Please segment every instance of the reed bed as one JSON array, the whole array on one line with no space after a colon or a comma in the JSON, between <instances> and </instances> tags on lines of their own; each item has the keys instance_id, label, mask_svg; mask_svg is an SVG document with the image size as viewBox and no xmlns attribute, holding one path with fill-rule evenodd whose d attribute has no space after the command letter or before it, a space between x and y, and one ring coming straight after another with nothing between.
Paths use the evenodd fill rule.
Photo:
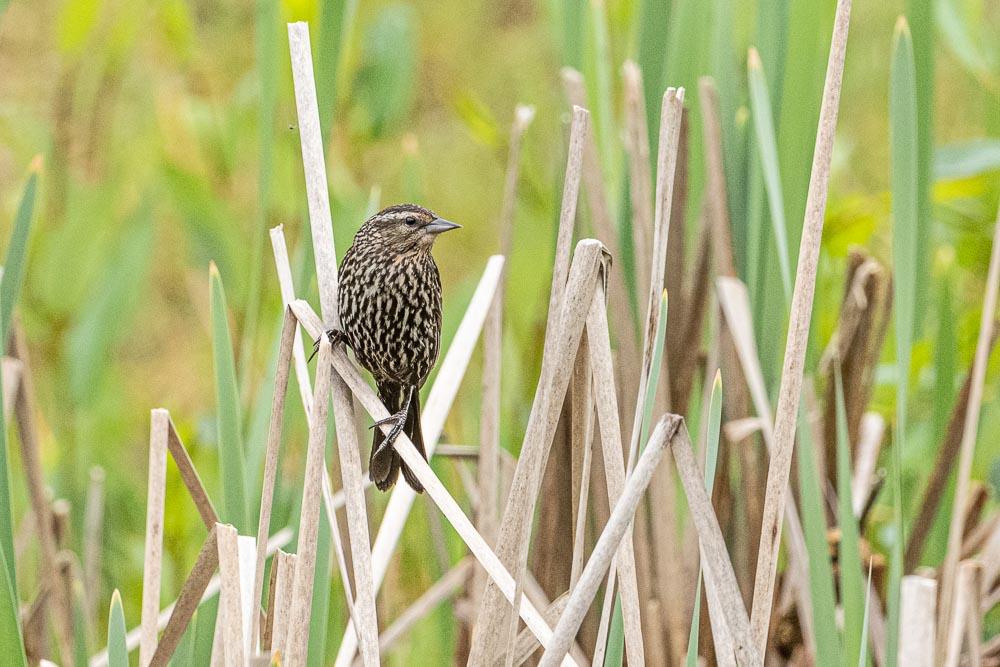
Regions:
<instances>
[{"instance_id":1,"label":"reed bed","mask_svg":"<svg viewBox=\"0 0 1000 667\"><path fill-rule=\"evenodd\" d=\"M696 106L684 87L668 87L640 61L622 67L622 146L616 145L609 67L562 71L569 125L540 371L517 456L504 447L504 311L523 150L535 110L521 105L513 115L495 255L487 260L432 383L422 415L428 462L402 434L394 446L425 488L431 527L446 521L461 544L461 557L440 549L441 575L407 609L389 619L378 602L418 496L404 483L393 488L380 515L363 465L362 427L389 414L347 351L329 344L322 332L337 324L336 230L347 224L333 216L318 93L329 95L337 62L315 73L308 24L287 25L319 313L297 292L283 228L269 231L282 310L258 315L280 325L266 396L267 433L256 459L242 436L241 400L222 276L213 263L208 273L222 494L209 492L167 409L150 411L141 621L128 632L120 593L111 596L106 639L93 636L104 606L93 594L102 558L103 470L92 470L84 515L88 536L79 559L65 542L67 507L47 496L34 418L31 365L14 318L40 164L32 166L0 283L0 334L11 343L3 365L4 418L16 421L34 533L14 539L5 427L0 452L0 650L14 664L126 665L134 652L140 665L382 665L408 634L444 604L459 636L453 660L474 665L573 665L998 664L1000 645L984 637L985 618L1000 601L1000 516L971 477L1000 286L1000 218L995 226L974 360L955 405L917 517L906 532L899 455L906 438L908 377L916 314L920 246L914 56L905 19L896 28L892 91L894 168L893 179L894 273L859 250L852 256L835 330L821 354L815 341L815 296L852 1L839 0L835 11L797 256L790 248L766 60L755 48L747 56L753 148L761 216L765 197L773 231L751 230L774 243L777 265L754 276L739 245L745 238L727 162L729 91L709 76L698 80ZM163 608L165 507L178 501L166 479L174 467L204 527L203 542L174 602ZM870 404L891 313L894 319L898 401L894 431ZM947 544L940 568L918 567L951 470L956 471ZM777 292L785 344L776 378L761 353L775 345L770 311L758 301L765 272ZM445 420L454 406L467 401L478 408L478 443L445 441ZM896 539L887 547L871 540L872 503L883 492L891 494ZM20 601L15 559L30 543L36 563L34 598ZM309 433L296 441L285 430L290 383ZM705 190L701 216L687 212L688 182L696 178ZM697 247L684 251L686 217L695 219ZM320 346L312 377L303 346L317 338ZM279 497L298 498L294 514L276 511ZM281 464L290 449L299 453L295 477ZM692 174L691 145L698 145L704 174ZM328 641L333 604L345 611ZM891 456L888 475L878 465L887 449ZM593 10L597 38L607 28ZM700 138L687 120L697 111ZM617 174L610 152L627 166ZM629 215L612 212L618 199Z\"/></svg>"}]
</instances>

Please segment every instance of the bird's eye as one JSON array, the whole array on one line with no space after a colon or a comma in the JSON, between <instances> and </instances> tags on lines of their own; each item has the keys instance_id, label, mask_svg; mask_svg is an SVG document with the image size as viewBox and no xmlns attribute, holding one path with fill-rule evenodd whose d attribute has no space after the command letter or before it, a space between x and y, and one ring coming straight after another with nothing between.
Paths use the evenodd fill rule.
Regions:
<instances>
[{"instance_id":1,"label":"bird's eye","mask_svg":"<svg viewBox=\"0 0 1000 667\"><path fill-rule=\"evenodd\" d=\"M412 217L407 217L405 220L405 224L409 226L411 226L416 225L417 221L416 218L411 216Z\"/></svg>"}]
</instances>

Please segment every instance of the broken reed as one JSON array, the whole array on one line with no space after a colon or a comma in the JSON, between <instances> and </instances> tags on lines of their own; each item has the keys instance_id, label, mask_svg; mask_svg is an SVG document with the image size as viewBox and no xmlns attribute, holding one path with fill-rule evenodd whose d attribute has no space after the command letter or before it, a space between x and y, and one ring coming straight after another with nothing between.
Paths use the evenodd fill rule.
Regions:
<instances>
[{"instance_id":1,"label":"broken reed","mask_svg":"<svg viewBox=\"0 0 1000 667\"><path fill-rule=\"evenodd\" d=\"M486 336L478 484L464 480L476 523L403 436L395 446L471 552L379 635L374 601L416 495L404 484L394 489L372 547L368 530L367 483L360 465L353 399L376 421L388 413L343 350L321 343L315 387L306 373L299 326L313 339L336 319L336 268L321 135L307 29L301 23L288 26L322 320L296 296L281 228L270 234L285 308L255 539L220 519L165 409L152 411L142 625L126 635L118 596L112 604L108 650L91 664L118 664L124 651L139 647L141 664L164 664L178 649L238 663L269 653L290 664L304 664L310 647L310 623L319 531L329 529L350 614L335 664L373 663L437 603L461 593L479 602L477 617L455 618L471 627L470 662L518 664L542 646L542 664L577 664L594 656L627 654L630 664L676 662L703 654L722 664L761 664L774 645L776 624L796 623L805 636L780 650L822 661L821 644L865 658L870 650L883 665L897 627L887 626L881 598L871 592L873 554L868 554L868 593L861 592L862 549L854 520L863 525L878 482L873 476L885 423L864 409L870 393L849 394L839 377L869 378L882 340L879 333L852 349L861 332L880 326L855 295L880 268L864 259L849 278L837 334L819 370L804 367L850 6L842 0L838 7L790 313L791 319L776 416L772 412L756 346L751 295L735 274L715 89L708 79L699 85L710 196L695 267L669 266L674 181L684 179L682 89L664 95L653 193L641 75L633 63L624 68L633 226L630 240L613 232L601 164L584 108L574 108L541 374L524 442L508 485L501 473L510 460L498 446L504 257L491 257L428 397L424 429L432 456L479 337ZM899 653L918 663L941 654L946 664L958 664L965 648L973 662L982 658L981 616L998 598L993 586L1000 566L1000 522L967 509L970 469L1000 276L1000 236L994 242L975 361L956 421L962 425L958 490L942 581L943 604L934 608L935 579L905 577ZM671 403L690 404L693 385L671 382L671 370L698 367L666 350L668 302L661 295L664 283L687 286L676 301L688 306L671 317L693 350L699 348L704 317L715 327L704 375L715 376L716 364L736 372L722 375L728 389L746 393L755 414L727 412L723 448L764 446L771 453L767 489L758 499L763 533L757 560L730 553L726 537L748 552L760 537L732 517L730 480L721 468L713 503L697 455L718 449L718 428L708 428L696 447ZM175 605L158 612L167 460L174 461L207 529L206 541ZM555 447L571 447L572 547L568 590L555 591L528 566L532 546L544 555L551 535L530 536L535 509L553 510L539 486ZM282 552L292 533L281 529L268 541L287 386L293 368L310 429L296 555ZM795 430L804 443L819 405L808 397L799 409L800 389L813 372L827 374L825 405L835 405L835 425L819 446L834 451L835 471L821 464L802 480L801 514L788 480ZM229 432L224 472L238 471L238 405L221 280L216 270L211 277L221 431ZM809 488L837 479L839 541L838 580L846 619L842 637L834 624L816 624L817 617L832 618L834 599L818 584L813 562L825 559L826 513ZM640 284L649 288L641 336L633 336L629 318L608 320L608 297L625 289L608 263L607 248L632 243ZM25 387L30 374L23 366L13 392L36 517L52 513L42 487ZM708 605L708 627L699 635L662 617L698 618L686 597L665 595L664 572L696 572L700 560ZM647 512L646 488L668 464L656 464L668 448L688 505ZM55 586L49 598L64 662L74 650L72 587ZM509 248L520 141L528 115L518 112L504 201L499 247ZM343 491L336 494L324 460L326 412L333 402ZM227 474L224 519L245 529L243 474ZM571 254L581 179L600 240L583 239ZM217 629L187 640L197 606L219 593ZM750 57L755 107L768 111L758 58ZM582 100L586 84L578 73L564 72L569 98ZM788 530L789 561L784 573L776 570L782 522ZM38 534L43 562L55 572L57 560L44 528ZM681 548L656 537L664 515L670 522ZM276 553L265 604L261 607L267 557ZM341 542L336 511L345 506L348 542ZM760 147L765 169L776 168L773 147ZM774 142L766 123L757 122L758 141ZM850 377L842 371L855 354L862 359ZM586 642L588 615L596 626L596 642ZM32 609L22 627L33 630L37 612ZM611 340L621 343L617 373ZM461 590L471 571L476 590ZM611 297L614 314L626 302ZM772 181L768 197L782 197ZM780 578L776 611L770 608ZM17 647L33 644L27 632Z\"/></svg>"}]
</instances>

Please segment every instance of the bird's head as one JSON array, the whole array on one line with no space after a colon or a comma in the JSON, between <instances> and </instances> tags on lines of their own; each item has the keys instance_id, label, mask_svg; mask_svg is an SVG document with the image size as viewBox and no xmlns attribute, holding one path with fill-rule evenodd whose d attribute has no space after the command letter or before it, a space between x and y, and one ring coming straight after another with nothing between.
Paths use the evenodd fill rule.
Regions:
<instances>
[{"instance_id":1,"label":"bird's head","mask_svg":"<svg viewBox=\"0 0 1000 667\"><path fill-rule=\"evenodd\" d=\"M359 235L365 235L372 241L382 244L399 253L408 253L416 251L429 251L439 234L461 226L441 218L428 209L412 204L400 204L385 208L367 220L359 231Z\"/></svg>"}]
</instances>

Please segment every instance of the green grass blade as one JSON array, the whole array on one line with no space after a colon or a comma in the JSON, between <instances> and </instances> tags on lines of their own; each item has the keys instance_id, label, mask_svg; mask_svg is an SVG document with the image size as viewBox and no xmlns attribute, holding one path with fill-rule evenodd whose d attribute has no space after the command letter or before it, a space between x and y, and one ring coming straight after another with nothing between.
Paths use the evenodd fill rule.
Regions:
<instances>
[{"instance_id":1,"label":"green grass blade","mask_svg":"<svg viewBox=\"0 0 1000 667\"><path fill-rule=\"evenodd\" d=\"M887 660L894 665L898 646L899 600L902 571L902 551L905 540L902 489L902 449L906 447L909 378L917 297L917 273L924 268L918 257L918 189L917 106L913 48L907 21L901 17L896 26L893 43L889 90L890 152L893 229L893 299L897 364L896 423L894 435L891 475L894 504L895 539L891 548L888 587L888 617Z\"/></svg>"},{"instance_id":2,"label":"green grass blade","mask_svg":"<svg viewBox=\"0 0 1000 667\"><path fill-rule=\"evenodd\" d=\"M6 347L12 320L14 306L19 295L24 278L28 238L36 199L38 175L40 171L40 159L35 159L15 217L13 230L0 281L0 339ZM19 625L19 615L17 603L17 580L14 554L12 502L5 419L0 409L0 552L4 553L5 578L10 582L15 618ZM2 401L2 384L0 384L0 401Z\"/></svg>"},{"instance_id":3,"label":"green grass blade","mask_svg":"<svg viewBox=\"0 0 1000 667\"><path fill-rule=\"evenodd\" d=\"M107 641L108 667L128 667L128 651L126 643L126 637L127 631L120 592L116 588L112 595L109 613Z\"/></svg>"},{"instance_id":4,"label":"green grass blade","mask_svg":"<svg viewBox=\"0 0 1000 667\"><path fill-rule=\"evenodd\" d=\"M9 576L13 569L12 565L8 563L4 550L0 550L0 595L0 654L15 664L25 666L27 662L24 651L20 621L19 605L13 580Z\"/></svg>"},{"instance_id":5,"label":"green grass blade","mask_svg":"<svg viewBox=\"0 0 1000 667\"><path fill-rule=\"evenodd\" d=\"M313 593L307 656L307 665L321 667L328 654L326 646L329 622L331 591L331 530L325 512L320 512L320 526L317 537L315 569L313 580Z\"/></svg>"},{"instance_id":6,"label":"green grass blade","mask_svg":"<svg viewBox=\"0 0 1000 667\"><path fill-rule=\"evenodd\" d=\"M707 435L705 469L705 480L706 488L710 497L713 490L717 465L721 424L722 392L721 373L717 369L711 395L709 410L709 421ZM686 662L686 667L696 667L698 663L698 650L701 604L701 570L699 566L699 574L690 632Z\"/></svg>"},{"instance_id":7,"label":"green grass blade","mask_svg":"<svg viewBox=\"0 0 1000 667\"><path fill-rule=\"evenodd\" d=\"M352 37L355 16L358 4L358 0L321 0L320 5L320 14L318 36L314 66L316 78L317 98L321 112L321 128L324 145L327 145L333 121L333 112L336 105L345 52Z\"/></svg>"},{"instance_id":8,"label":"green grass blade","mask_svg":"<svg viewBox=\"0 0 1000 667\"><path fill-rule=\"evenodd\" d=\"M14 221L12 234L4 263L3 277L0 283L0 340L7 342L12 321L13 310L24 280L28 240L36 199L38 178L41 167L40 158L36 158L30 169L29 177L22 196Z\"/></svg>"},{"instance_id":9,"label":"green grass blade","mask_svg":"<svg viewBox=\"0 0 1000 667\"><path fill-rule=\"evenodd\" d=\"M604 667L619 667L623 664L624 656L624 625L620 594L616 592L612 618L609 630L607 645L604 662Z\"/></svg>"},{"instance_id":10,"label":"green grass blade","mask_svg":"<svg viewBox=\"0 0 1000 667\"><path fill-rule=\"evenodd\" d=\"M220 520L233 524L242 535L250 534L246 486L244 451L241 427L240 407L224 287L217 267L212 263L210 267L210 300L217 411L217 433L220 476L223 487L222 515Z\"/></svg>"},{"instance_id":11,"label":"green grass blade","mask_svg":"<svg viewBox=\"0 0 1000 667\"><path fill-rule=\"evenodd\" d=\"M217 594L199 604L195 633L192 665L210 665L219 603L219 595Z\"/></svg>"},{"instance_id":12,"label":"green grass blade","mask_svg":"<svg viewBox=\"0 0 1000 667\"><path fill-rule=\"evenodd\" d=\"M930 195L933 154L934 41L934 4L932 0L907 0L907 18L912 31L912 40L915 92L916 148L916 252L917 266L926 267L930 265L931 225L931 204ZM918 271L915 286L918 312L923 312L929 305L929 271ZM915 331L919 334L922 328L923 317L915 320Z\"/></svg>"},{"instance_id":13,"label":"green grass blade","mask_svg":"<svg viewBox=\"0 0 1000 667\"><path fill-rule=\"evenodd\" d=\"M748 61L748 74L752 115L754 124L754 135L761 165L774 236L777 247L779 265L786 304L791 302L792 281L784 198L781 179L776 136L773 121L773 113L766 78L759 55L755 49L751 49Z\"/></svg>"},{"instance_id":14,"label":"green grass blade","mask_svg":"<svg viewBox=\"0 0 1000 667\"><path fill-rule=\"evenodd\" d=\"M802 520L807 550L809 554L808 564L810 589L812 599L817 663L818 667L842 665L840 640L836 625L834 582L827 539L827 525L815 460L816 452L804 406L800 408L798 426L799 446L796 457L798 464Z\"/></svg>"},{"instance_id":15,"label":"green grass blade","mask_svg":"<svg viewBox=\"0 0 1000 667\"><path fill-rule=\"evenodd\" d=\"M869 633L869 617L871 597L871 585L872 581L871 572L871 561L869 561L864 607L864 612L861 639L861 651L858 662L858 667L866 667L869 662L869 643L868 639Z\"/></svg>"},{"instance_id":16,"label":"green grass blade","mask_svg":"<svg viewBox=\"0 0 1000 667\"><path fill-rule=\"evenodd\" d=\"M843 637L845 664L853 664L862 653L864 623L862 617L862 608L866 608L860 567L859 530L852 508L852 470L846 411L843 386L839 362L834 362L835 374L837 438L837 476L838 516L841 535L839 549L841 595L844 619Z\"/></svg>"},{"instance_id":17,"label":"green grass blade","mask_svg":"<svg viewBox=\"0 0 1000 667\"><path fill-rule=\"evenodd\" d=\"M670 2L666 0L642 0L640 10L636 12L638 24L636 30L639 36L637 61L642 72L646 90L645 101L649 146L656 146L658 141L659 114L661 103L659 92L666 88L665 73L668 31L663 27L670 25ZM650 159L655 162L656 157L651 151Z\"/></svg>"},{"instance_id":18,"label":"green grass blade","mask_svg":"<svg viewBox=\"0 0 1000 667\"><path fill-rule=\"evenodd\" d=\"M657 324L654 335L654 345L651 360L650 371L645 399L643 407L642 425L640 441L640 448L644 448L649 436L653 410L663 362L663 352L667 327L668 305L668 293L664 290L660 301Z\"/></svg>"}]
</instances>

